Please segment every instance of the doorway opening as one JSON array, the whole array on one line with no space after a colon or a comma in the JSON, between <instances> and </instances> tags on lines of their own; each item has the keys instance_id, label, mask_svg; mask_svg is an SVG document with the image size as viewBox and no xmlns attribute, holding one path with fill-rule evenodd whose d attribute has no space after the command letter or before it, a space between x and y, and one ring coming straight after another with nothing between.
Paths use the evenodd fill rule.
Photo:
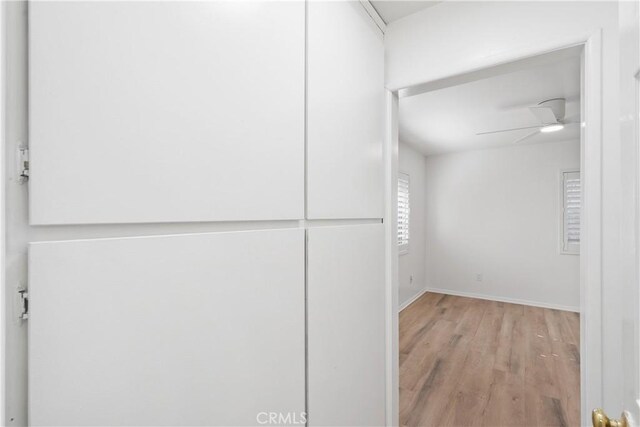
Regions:
<instances>
[{"instance_id":1,"label":"doorway opening","mask_svg":"<svg viewBox=\"0 0 640 427\"><path fill-rule=\"evenodd\" d=\"M400 90L397 94L397 129L398 159L392 184L396 189L397 298L399 311L398 358L399 421L401 425L581 425L586 399L583 381L589 360L585 360L586 338L592 341L598 337L584 336L586 321L598 318L592 309L585 315L585 288L588 277L586 259L587 239L600 231L587 225L593 216L584 196L596 194L592 185L599 171L591 167L590 137L585 128L594 100L585 75L585 45L577 45Z\"/></svg>"}]
</instances>

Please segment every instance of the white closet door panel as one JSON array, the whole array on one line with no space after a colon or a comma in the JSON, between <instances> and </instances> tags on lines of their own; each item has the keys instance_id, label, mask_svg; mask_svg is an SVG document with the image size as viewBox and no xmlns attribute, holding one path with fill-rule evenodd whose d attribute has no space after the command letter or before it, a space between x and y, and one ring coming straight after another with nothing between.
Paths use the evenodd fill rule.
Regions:
<instances>
[{"instance_id":1,"label":"white closet door panel","mask_svg":"<svg viewBox=\"0 0 640 427\"><path fill-rule=\"evenodd\" d=\"M29 283L30 305L29 334L29 417L31 425L255 425L260 411L304 412L305 379L304 304L304 230L270 230L261 231L33 243L29 248Z\"/></svg>"},{"instance_id":2,"label":"white closet door panel","mask_svg":"<svg viewBox=\"0 0 640 427\"><path fill-rule=\"evenodd\" d=\"M384 228L382 224L313 228L308 231L308 370L309 422L311 426L364 426L385 425L385 314L384 303L385 293L384 270Z\"/></svg>"},{"instance_id":3,"label":"white closet door panel","mask_svg":"<svg viewBox=\"0 0 640 427\"><path fill-rule=\"evenodd\" d=\"M29 3L29 125L31 161L30 218L32 224L125 223L279 219L302 219L304 204L304 84L305 5L301 2L248 2L226 1L194 2L105 2L83 1L59 2L39 1Z\"/></svg>"},{"instance_id":4,"label":"white closet door panel","mask_svg":"<svg viewBox=\"0 0 640 427\"><path fill-rule=\"evenodd\" d=\"M382 158L384 119L384 52L381 32L357 1L339 2L308 2L308 188L308 218L317 219L344 218L379 218L383 216L383 167Z\"/></svg>"}]
</instances>

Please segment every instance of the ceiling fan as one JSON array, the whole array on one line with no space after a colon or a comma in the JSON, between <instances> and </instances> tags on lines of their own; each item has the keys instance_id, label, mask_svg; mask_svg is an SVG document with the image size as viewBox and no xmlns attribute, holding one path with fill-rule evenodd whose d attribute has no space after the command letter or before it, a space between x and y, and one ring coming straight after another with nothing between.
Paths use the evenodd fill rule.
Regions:
<instances>
[{"instance_id":1,"label":"ceiling fan","mask_svg":"<svg viewBox=\"0 0 640 427\"><path fill-rule=\"evenodd\" d=\"M541 132L546 133L555 132L564 129L565 125L575 124L578 122L573 122L565 121L565 108L566 100L563 98L553 98L541 102L534 106L530 106L529 110L540 120L541 124L537 125L499 130L478 133L475 135L482 135L506 132L528 129L537 129L512 143L519 143L534 136Z\"/></svg>"}]
</instances>

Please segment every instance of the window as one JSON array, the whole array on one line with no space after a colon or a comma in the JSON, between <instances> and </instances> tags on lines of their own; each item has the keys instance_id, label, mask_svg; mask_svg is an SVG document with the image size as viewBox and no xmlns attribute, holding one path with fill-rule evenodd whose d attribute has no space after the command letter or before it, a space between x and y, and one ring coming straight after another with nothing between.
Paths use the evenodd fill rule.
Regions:
<instances>
[{"instance_id":1,"label":"window","mask_svg":"<svg viewBox=\"0 0 640 427\"><path fill-rule=\"evenodd\" d=\"M398 180L398 222L397 226L398 238L398 244L400 253L404 253L408 252L408 248L410 233L409 221L410 215L410 203L409 180L409 176L400 172Z\"/></svg>"},{"instance_id":2,"label":"window","mask_svg":"<svg viewBox=\"0 0 640 427\"><path fill-rule=\"evenodd\" d=\"M579 254L580 242L580 226L581 204L581 184L579 171L568 171L562 173L562 252L569 254Z\"/></svg>"}]
</instances>

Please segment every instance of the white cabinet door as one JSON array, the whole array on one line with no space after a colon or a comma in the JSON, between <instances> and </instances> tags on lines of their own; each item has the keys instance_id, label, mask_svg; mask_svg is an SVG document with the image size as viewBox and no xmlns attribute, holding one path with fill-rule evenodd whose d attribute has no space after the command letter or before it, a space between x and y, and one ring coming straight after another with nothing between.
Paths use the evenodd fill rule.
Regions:
<instances>
[{"instance_id":1,"label":"white cabinet door","mask_svg":"<svg viewBox=\"0 0 640 427\"><path fill-rule=\"evenodd\" d=\"M384 117L384 55L382 34L357 1L332 2L312 1L308 3L308 158L307 217L313 219L352 218L381 218L383 214L383 173L382 160Z\"/></svg>"},{"instance_id":2,"label":"white cabinet door","mask_svg":"<svg viewBox=\"0 0 640 427\"><path fill-rule=\"evenodd\" d=\"M184 2L75 1L65 2L34 1L29 3L29 72L30 222L34 224L126 223L280 219L298 219L304 216L304 83L305 7L303 2L254 2L222 1Z\"/></svg>"},{"instance_id":3,"label":"white cabinet door","mask_svg":"<svg viewBox=\"0 0 640 427\"><path fill-rule=\"evenodd\" d=\"M258 413L265 411L300 414L305 409L304 230L269 230L259 231L33 243L29 248L30 317L29 322L29 419L31 425L110 425L114 426L189 425L256 425Z\"/></svg>"},{"instance_id":4,"label":"white cabinet door","mask_svg":"<svg viewBox=\"0 0 640 427\"><path fill-rule=\"evenodd\" d=\"M310 426L366 426L385 425L385 314L384 303L385 293L384 270L384 226L380 224L313 228L308 231L308 406Z\"/></svg>"}]
</instances>

